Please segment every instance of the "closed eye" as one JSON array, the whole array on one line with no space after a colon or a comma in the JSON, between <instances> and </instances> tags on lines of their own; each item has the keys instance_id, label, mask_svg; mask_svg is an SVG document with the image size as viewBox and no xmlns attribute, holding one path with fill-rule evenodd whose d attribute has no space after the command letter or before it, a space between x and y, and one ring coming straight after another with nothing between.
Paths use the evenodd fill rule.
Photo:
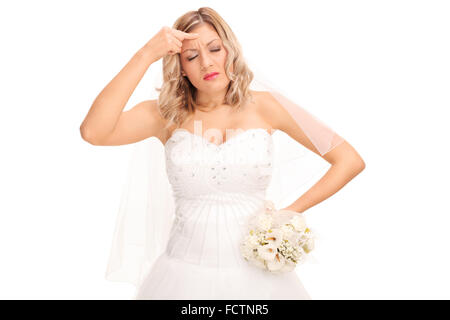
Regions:
<instances>
[{"instance_id":1,"label":"closed eye","mask_svg":"<svg viewBox=\"0 0 450 320\"><path fill-rule=\"evenodd\" d=\"M212 49L211 52L217 52L221 50L220 48L216 49ZM195 56L187 59L189 60L187 61L191 61L197 57L198 55Z\"/></svg>"}]
</instances>

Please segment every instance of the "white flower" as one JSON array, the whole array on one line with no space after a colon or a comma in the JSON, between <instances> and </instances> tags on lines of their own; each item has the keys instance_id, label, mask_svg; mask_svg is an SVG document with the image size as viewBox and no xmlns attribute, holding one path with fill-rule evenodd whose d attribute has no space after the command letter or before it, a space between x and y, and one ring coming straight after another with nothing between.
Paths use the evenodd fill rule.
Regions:
<instances>
[{"instance_id":1,"label":"white flower","mask_svg":"<svg viewBox=\"0 0 450 320\"><path fill-rule=\"evenodd\" d=\"M304 261L307 255L314 247L314 243L313 236L310 231L303 216L296 212L285 210L276 211L272 201L266 201L263 207L259 210L249 219L248 224L247 235L241 245L241 252L245 259L252 265L267 271L274 273L283 273L292 271L296 266Z\"/></svg>"},{"instance_id":2,"label":"white flower","mask_svg":"<svg viewBox=\"0 0 450 320\"><path fill-rule=\"evenodd\" d=\"M253 265L259 268L266 269L264 260L259 258L254 258L256 259L252 259L251 258L250 263Z\"/></svg>"},{"instance_id":3,"label":"white flower","mask_svg":"<svg viewBox=\"0 0 450 320\"><path fill-rule=\"evenodd\" d=\"M268 240L270 244L276 247L279 247L283 239L283 232L279 229L272 229L270 233L269 231L266 235L266 240Z\"/></svg>"},{"instance_id":4,"label":"white flower","mask_svg":"<svg viewBox=\"0 0 450 320\"><path fill-rule=\"evenodd\" d=\"M251 235L250 234L247 238L247 241L250 246L255 247L260 244L259 243L258 236L255 234Z\"/></svg>"},{"instance_id":5,"label":"white flower","mask_svg":"<svg viewBox=\"0 0 450 320\"><path fill-rule=\"evenodd\" d=\"M295 269L296 265L295 263L287 259L286 258L285 263L281 269L278 271L283 273L285 272L289 272Z\"/></svg>"},{"instance_id":6,"label":"white flower","mask_svg":"<svg viewBox=\"0 0 450 320\"><path fill-rule=\"evenodd\" d=\"M298 243L300 239L301 236L302 235L297 232L294 232L292 233L288 236L286 236L286 241L287 239L289 243L293 245L294 244Z\"/></svg>"},{"instance_id":7,"label":"white flower","mask_svg":"<svg viewBox=\"0 0 450 320\"><path fill-rule=\"evenodd\" d=\"M285 224L281 226L280 229L283 234L285 238L290 238L295 232L295 231L290 225L286 224Z\"/></svg>"},{"instance_id":8,"label":"white flower","mask_svg":"<svg viewBox=\"0 0 450 320\"><path fill-rule=\"evenodd\" d=\"M306 227L306 223L304 217L300 214L293 217L290 222L294 227L297 231L301 232L305 231Z\"/></svg>"},{"instance_id":9,"label":"white flower","mask_svg":"<svg viewBox=\"0 0 450 320\"><path fill-rule=\"evenodd\" d=\"M248 245L247 243L243 243L240 248L241 250L242 255L247 259L251 259L255 256L254 255L253 247Z\"/></svg>"},{"instance_id":10,"label":"white flower","mask_svg":"<svg viewBox=\"0 0 450 320\"><path fill-rule=\"evenodd\" d=\"M277 247L271 244L266 244L268 245L264 245L260 246L257 248L259 257L264 260L272 260L274 259L276 254L277 254Z\"/></svg>"},{"instance_id":11,"label":"white flower","mask_svg":"<svg viewBox=\"0 0 450 320\"><path fill-rule=\"evenodd\" d=\"M308 239L306 243L303 247L304 251L307 253L308 253L314 249L314 242L313 238L309 238L311 239Z\"/></svg>"},{"instance_id":12,"label":"white flower","mask_svg":"<svg viewBox=\"0 0 450 320\"><path fill-rule=\"evenodd\" d=\"M266 262L268 270L273 272L275 271L279 271L285 264L285 259L281 254L277 253L274 258L275 259Z\"/></svg>"},{"instance_id":13,"label":"white flower","mask_svg":"<svg viewBox=\"0 0 450 320\"><path fill-rule=\"evenodd\" d=\"M272 216L267 214L262 214L257 216L257 228L266 231L270 229L272 224Z\"/></svg>"}]
</instances>

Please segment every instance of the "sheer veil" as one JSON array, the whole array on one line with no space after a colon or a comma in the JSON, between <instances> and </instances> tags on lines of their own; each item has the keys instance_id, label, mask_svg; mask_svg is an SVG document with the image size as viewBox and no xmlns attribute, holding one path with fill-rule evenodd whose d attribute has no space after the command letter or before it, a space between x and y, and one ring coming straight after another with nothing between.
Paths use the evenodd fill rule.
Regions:
<instances>
[{"instance_id":1,"label":"sheer veil","mask_svg":"<svg viewBox=\"0 0 450 320\"><path fill-rule=\"evenodd\" d=\"M112 245L105 276L108 281L128 282L138 287L158 256L164 252L175 215L175 205L171 187L167 177L165 159L165 148L158 138L152 137L134 144L130 157L128 171L117 215ZM277 210L287 206L297 199L325 173L330 164L282 131L276 130L272 135L274 143L273 175L266 193L266 199L273 201ZM252 68L255 76L250 87L252 90L269 92L288 113L322 156L345 141L328 126L289 98L265 78L260 71ZM158 80L162 84L162 74Z\"/></svg>"}]
</instances>

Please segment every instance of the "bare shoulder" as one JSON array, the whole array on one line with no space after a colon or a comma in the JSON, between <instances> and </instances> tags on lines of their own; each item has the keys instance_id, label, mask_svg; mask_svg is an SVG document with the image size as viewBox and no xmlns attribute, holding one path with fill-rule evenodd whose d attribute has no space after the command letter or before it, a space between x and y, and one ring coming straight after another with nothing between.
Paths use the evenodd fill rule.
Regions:
<instances>
[{"instance_id":1,"label":"bare shoulder","mask_svg":"<svg viewBox=\"0 0 450 320\"><path fill-rule=\"evenodd\" d=\"M141 110L142 112L147 113L150 115L152 115L155 119L159 117L160 117L159 107L157 101L158 100L144 100L136 105L134 108L142 109Z\"/></svg>"},{"instance_id":2,"label":"bare shoulder","mask_svg":"<svg viewBox=\"0 0 450 320\"><path fill-rule=\"evenodd\" d=\"M132 109L126 112L131 112L135 113L135 116L139 117L141 116L145 118L146 122L156 128L160 128L165 124L165 120L162 115L157 100L145 100L135 105ZM140 119L143 120L145 119Z\"/></svg>"},{"instance_id":3,"label":"bare shoulder","mask_svg":"<svg viewBox=\"0 0 450 320\"><path fill-rule=\"evenodd\" d=\"M253 96L257 107L257 111L263 119L269 123L273 129L282 130L283 126L283 120L286 116L286 111L276 99L267 91L256 91L250 90Z\"/></svg>"}]
</instances>

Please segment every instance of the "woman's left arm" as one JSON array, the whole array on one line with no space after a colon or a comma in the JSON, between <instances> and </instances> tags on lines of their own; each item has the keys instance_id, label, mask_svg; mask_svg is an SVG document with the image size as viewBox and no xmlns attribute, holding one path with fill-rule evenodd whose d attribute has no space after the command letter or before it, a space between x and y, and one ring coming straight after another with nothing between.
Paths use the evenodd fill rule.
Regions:
<instances>
[{"instance_id":1,"label":"woman's left arm","mask_svg":"<svg viewBox=\"0 0 450 320\"><path fill-rule=\"evenodd\" d=\"M261 116L275 129L283 131L302 145L318 155L331 164L329 170L306 192L289 206L282 209L295 211L301 213L328 198L334 194L362 171L365 167L365 163L361 157L353 147L345 140L326 153L321 155L314 145L285 108L268 92L260 92L259 101Z\"/></svg>"},{"instance_id":2,"label":"woman's left arm","mask_svg":"<svg viewBox=\"0 0 450 320\"><path fill-rule=\"evenodd\" d=\"M321 157L330 162L331 166L318 182L317 182L300 197L290 205L283 209L288 210L292 210L301 213L328 198L334 194L361 172L365 167L365 163L353 147L346 141L345 141Z\"/></svg>"}]
</instances>

